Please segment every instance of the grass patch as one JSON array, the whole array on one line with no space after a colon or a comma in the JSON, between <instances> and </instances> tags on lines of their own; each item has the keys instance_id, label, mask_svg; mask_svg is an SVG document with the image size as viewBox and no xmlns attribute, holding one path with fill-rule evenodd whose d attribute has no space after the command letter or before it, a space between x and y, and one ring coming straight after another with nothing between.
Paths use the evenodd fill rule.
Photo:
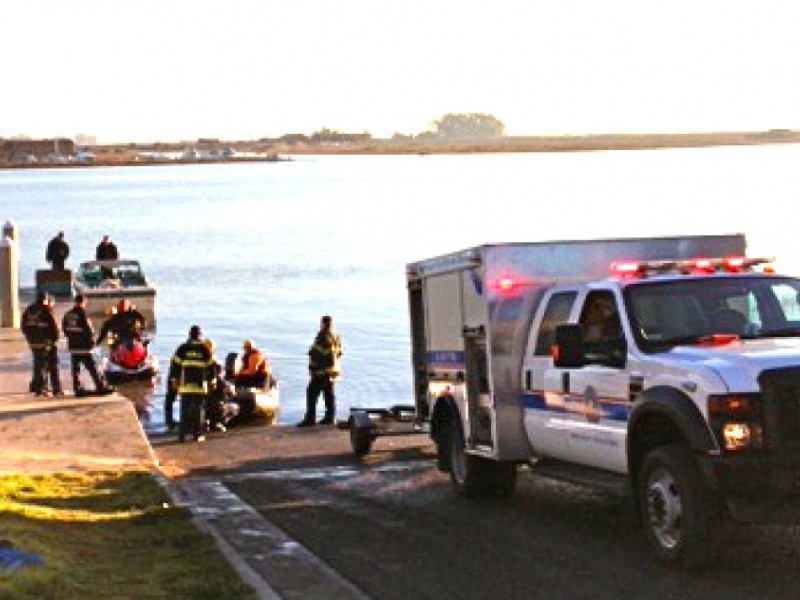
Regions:
<instances>
[{"instance_id":1,"label":"grass patch","mask_svg":"<svg viewBox=\"0 0 800 600\"><path fill-rule=\"evenodd\" d=\"M72 599L142 599L146 598L193 599L253 599L257 596L241 581L216 548L211 538L197 529L188 510L175 506L147 472L108 473L0 476L0 539L14 548L44 558L44 566L24 568L12 573L0 571L0 598Z\"/></svg>"}]
</instances>

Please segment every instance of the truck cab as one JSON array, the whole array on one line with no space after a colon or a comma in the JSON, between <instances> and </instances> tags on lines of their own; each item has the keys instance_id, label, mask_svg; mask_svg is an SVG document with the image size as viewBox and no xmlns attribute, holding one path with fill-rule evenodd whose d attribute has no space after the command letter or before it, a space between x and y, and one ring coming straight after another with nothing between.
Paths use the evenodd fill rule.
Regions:
<instances>
[{"instance_id":1,"label":"truck cab","mask_svg":"<svg viewBox=\"0 0 800 600\"><path fill-rule=\"evenodd\" d=\"M644 514L662 524L652 532L658 550L679 545L677 519L685 519L686 491L682 497L669 490L672 476L665 467L646 466L655 451L669 453L692 465L687 468L722 514L746 521L771 520L796 497L800 469L800 280L731 267L717 271L689 265L679 274L648 273L646 262L634 271L603 281L553 287L544 295L531 329L522 372L524 419L527 436L535 455L625 476L634 493L638 493Z\"/></svg>"}]
</instances>

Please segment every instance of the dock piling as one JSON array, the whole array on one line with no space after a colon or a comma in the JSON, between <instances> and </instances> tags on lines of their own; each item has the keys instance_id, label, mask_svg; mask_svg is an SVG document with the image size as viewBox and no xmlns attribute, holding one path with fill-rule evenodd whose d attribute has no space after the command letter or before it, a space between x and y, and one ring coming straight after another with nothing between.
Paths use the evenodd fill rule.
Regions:
<instances>
[{"instance_id":1,"label":"dock piling","mask_svg":"<svg viewBox=\"0 0 800 600\"><path fill-rule=\"evenodd\" d=\"M0 240L0 327L18 329L20 325L19 278L19 253L17 239L17 231L15 226L11 221L7 221L2 230L2 240Z\"/></svg>"}]
</instances>

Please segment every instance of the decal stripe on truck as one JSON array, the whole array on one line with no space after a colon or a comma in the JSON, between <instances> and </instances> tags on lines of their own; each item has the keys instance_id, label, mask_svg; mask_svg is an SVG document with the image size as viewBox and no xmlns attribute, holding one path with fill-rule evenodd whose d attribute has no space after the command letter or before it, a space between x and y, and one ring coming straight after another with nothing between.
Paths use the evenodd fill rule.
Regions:
<instances>
[{"instance_id":1,"label":"decal stripe on truck","mask_svg":"<svg viewBox=\"0 0 800 600\"><path fill-rule=\"evenodd\" d=\"M630 416L630 403L626 400L615 398L608 398L600 397L589 399L583 394L537 391L521 395L524 409L563 413L581 414L585 416L595 415L607 420L627 422Z\"/></svg>"},{"instance_id":2,"label":"decal stripe on truck","mask_svg":"<svg viewBox=\"0 0 800 600\"><path fill-rule=\"evenodd\" d=\"M426 356L427 365L430 370L465 370L465 355L463 351L429 351Z\"/></svg>"}]
</instances>

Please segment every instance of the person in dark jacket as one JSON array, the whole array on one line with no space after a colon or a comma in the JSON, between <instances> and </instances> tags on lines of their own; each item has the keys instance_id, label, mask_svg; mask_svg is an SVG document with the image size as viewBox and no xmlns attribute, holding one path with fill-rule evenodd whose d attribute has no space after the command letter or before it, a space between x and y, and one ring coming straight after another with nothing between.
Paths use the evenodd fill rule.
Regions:
<instances>
[{"instance_id":1,"label":"person in dark jacket","mask_svg":"<svg viewBox=\"0 0 800 600\"><path fill-rule=\"evenodd\" d=\"M121 299L118 304L114 313L103 323L96 342L99 346L108 335L112 335L116 336L118 342L127 342L132 340L141 338L141 334L146 325L146 317L140 312L126 299Z\"/></svg>"},{"instance_id":2,"label":"person in dark jacket","mask_svg":"<svg viewBox=\"0 0 800 600\"><path fill-rule=\"evenodd\" d=\"M62 329L68 340L68 347L70 352L73 387L76 396L85 396L89 393L81 386L79 373L81 365L86 369L93 381L96 393L100 394L109 393L113 390L107 386L101 375L98 373L93 354L94 342L94 329L86 313L86 299L81 293L75 297L75 305L64 314L62 321Z\"/></svg>"},{"instance_id":3,"label":"person in dark jacket","mask_svg":"<svg viewBox=\"0 0 800 600\"><path fill-rule=\"evenodd\" d=\"M64 232L59 232L56 237L50 240L47 246L46 253L46 260L52 264L52 270L63 271L65 267L65 263L69 255L69 245L64 241Z\"/></svg>"},{"instance_id":4,"label":"person in dark jacket","mask_svg":"<svg viewBox=\"0 0 800 600\"><path fill-rule=\"evenodd\" d=\"M325 425L330 425L334 423L335 417L335 400L334 383L340 376L340 358L342 354L342 348L340 338L332 331L332 318L326 315L321 318L320 329L312 346L308 351L310 379L307 389L306 399L307 403L305 416L296 426L301 427L315 426L316 408L319 395L323 394L325 405L325 414L318 424Z\"/></svg>"},{"instance_id":5,"label":"person in dark jacket","mask_svg":"<svg viewBox=\"0 0 800 600\"><path fill-rule=\"evenodd\" d=\"M210 431L225 431L227 418L226 413L226 404L230 403L233 396L233 392L230 385L225 379L223 375L223 369L219 363L214 362L212 366L213 379L213 383L211 391L207 397L205 408L207 424Z\"/></svg>"},{"instance_id":6,"label":"person in dark jacket","mask_svg":"<svg viewBox=\"0 0 800 600\"><path fill-rule=\"evenodd\" d=\"M39 292L34 303L30 304L23 313L21 320L21 329L33 354L33 370L29 390L38 396L48 394L47 380L49 376L50 389L54 395L61 395L62 391L59 374L56 342L59 337L59 330L53 312L50 299L44 292Z\"/></svg>"},{"instance_id":7,"label":"person in dark jacket","mask_svg":"<svg viewBox=\"0 0 800 600\"><path fill-rule=\"evenodd\" d=\"M106 234L96 248L96 260L118 260L119 256L117 248L113 241L111 241L109 236Z\"/></svg>"},{"instance_id":8,"label":"person in dark jacket","mask_svg":"<svg viewBox=\"0 0 800 600\"><path fill-rule=\"evenodd\" d=\"M187 434L193 435L194 439L199 442L204 441L203 426L205 421L204 410L204 405L212 384L213 378L212 366L214 361L211 351L201 338L202 333L199 325L195 325L190 328L189 339L178 347L171 360L168 385L180 395L181 400L179 432L178 436L179 442L183 442Z\"/></svg>"}]
</instances>

